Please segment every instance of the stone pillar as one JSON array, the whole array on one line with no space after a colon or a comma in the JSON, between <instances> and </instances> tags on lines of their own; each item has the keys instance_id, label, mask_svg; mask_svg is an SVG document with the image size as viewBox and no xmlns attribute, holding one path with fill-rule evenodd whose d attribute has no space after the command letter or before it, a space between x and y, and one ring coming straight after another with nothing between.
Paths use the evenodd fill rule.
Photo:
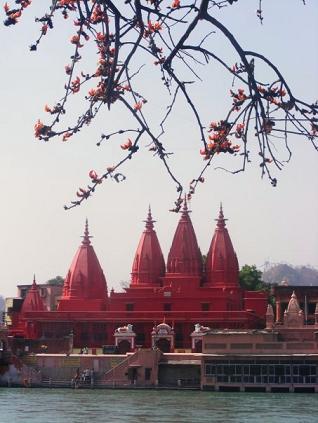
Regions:
<instances>
[{"instance_id":1,"label":"stone pillar","mask_svg":"<svg viewBox=\"0 0 318 423\"><path fill-rule=\"evenodd\" d=\"M281 305L280 301L276 300L276 322L280 322L281 320Z\"/></svg>"},{"instance_id":2,"label":"stone pillar","mask_svg":"<svg viewBox=\"0 0 318 423\"><path fill-rule=\"evenodd\" d=\"M266 314L266 329L268 330L272 330L274 325L274 314L273 309L271 304L268 304Z\"/></svg>"}]
</instances>

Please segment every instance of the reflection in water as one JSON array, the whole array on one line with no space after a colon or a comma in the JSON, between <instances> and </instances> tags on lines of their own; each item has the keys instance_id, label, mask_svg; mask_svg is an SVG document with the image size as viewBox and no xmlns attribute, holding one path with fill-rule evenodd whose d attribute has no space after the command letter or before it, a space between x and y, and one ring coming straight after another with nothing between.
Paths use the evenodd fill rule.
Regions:
<instances>
[{"instance_id":1,"label":"reflection in water","mask_svg":"<svg viewBox=\"0 0 318 423\"><path fill-rule=\"evenodd\" d=\"M129 423L232 423L254 423L258 420L262 423L317 423L318 396L314 394L275 394L253 393L220 393L193 391L115 390L81 390L0 388L0 423L85 423L89 422L94 423L122 422Z\"/></svg>"}]
</instances>

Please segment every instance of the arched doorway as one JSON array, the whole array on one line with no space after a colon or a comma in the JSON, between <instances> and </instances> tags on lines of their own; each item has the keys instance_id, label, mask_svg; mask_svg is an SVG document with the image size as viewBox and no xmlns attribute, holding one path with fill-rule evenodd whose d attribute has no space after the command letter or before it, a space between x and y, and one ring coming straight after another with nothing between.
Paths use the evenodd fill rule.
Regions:
<instances>
[{"instance_id":1,"label":"arched doorway","mask_svg":"<svg viewBox=\"0 0 318 423\"><path fill-rule=\"evenodd\" d=\"M131 345L129 341L127 340L121 340L118 344L118 353L121 354L125 354L130 351L131 351Z\"/></svg>"},{"instance_id":2,"label":"arched doorway","mask_svg":"<svg viewBox=\"0 0 318 423\"><path fill-rule=\"evenodd\" d=\"M201 353L202 351L202 340L198 340L195 344L195 352L197 353Z\"/></svg>"},{"instance_id":3,"label":"arched doorway","mask_svg":"<svg viewBox=\"0 0 318 423\"><path fill-rule=\"evenodd\" d=\"M161 350L163 353L167 353L170 352L171 347L170 342L168 339L164 338L161 338L157 340L155 344L157 348Z\"/></svg>"}]
</instances>

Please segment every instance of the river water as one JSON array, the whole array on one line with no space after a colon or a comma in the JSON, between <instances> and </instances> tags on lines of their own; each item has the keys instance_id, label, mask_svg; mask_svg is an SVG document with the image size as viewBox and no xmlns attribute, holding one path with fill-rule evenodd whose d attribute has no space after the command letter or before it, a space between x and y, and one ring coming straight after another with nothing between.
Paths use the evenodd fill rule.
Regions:
<instances>
[{"instance_id":1,"label":"river water","mask_svg":"<svg viewBox=\"0 0 318 423\"><path fill-rule=\"evenodd\" d=\"M119 390L85 390L17 388L0 388L0 423L107 423L111 422L140 423L237 423L318 423L318 394L276 394L254 393L222 393L191 391Z\"/></svg>"}]
</instances>

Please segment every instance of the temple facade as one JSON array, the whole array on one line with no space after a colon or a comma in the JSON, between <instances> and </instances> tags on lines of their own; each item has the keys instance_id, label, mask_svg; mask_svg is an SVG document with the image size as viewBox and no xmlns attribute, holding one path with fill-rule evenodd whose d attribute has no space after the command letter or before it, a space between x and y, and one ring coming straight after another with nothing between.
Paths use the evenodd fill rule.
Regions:
<instances>
[{"instance_id":1,"label":"temple facade","mask_svg":"<svg viewBox=\"0 0 318 423\"><path fill-rule=\"evenodd\" d=\"M35 281L26 295L21 307L11 319L10 333L13 337L36 341L49 346L50 351L61 352L64 339L70 339L75 348L99 348L103 346L115 346L119 352L126 352L141 347L158 347L165 352L181 349L200 349L200 343L193 344L191 336L195 323L213 329L251 329L264 328L267 305L267 293L244 291L239 284L239 264L226 225L226 220L221 206L207 256L202 256L191 220L186 201L184 203L166 262L155 230L150 207L132 264L130 285L122 292L108 291L105 275L91 243L88 226L86 221L83 239L74 257L64 282L63 292L56 311L48 311L44 304Z\"/></svg>"}]
</instances>

